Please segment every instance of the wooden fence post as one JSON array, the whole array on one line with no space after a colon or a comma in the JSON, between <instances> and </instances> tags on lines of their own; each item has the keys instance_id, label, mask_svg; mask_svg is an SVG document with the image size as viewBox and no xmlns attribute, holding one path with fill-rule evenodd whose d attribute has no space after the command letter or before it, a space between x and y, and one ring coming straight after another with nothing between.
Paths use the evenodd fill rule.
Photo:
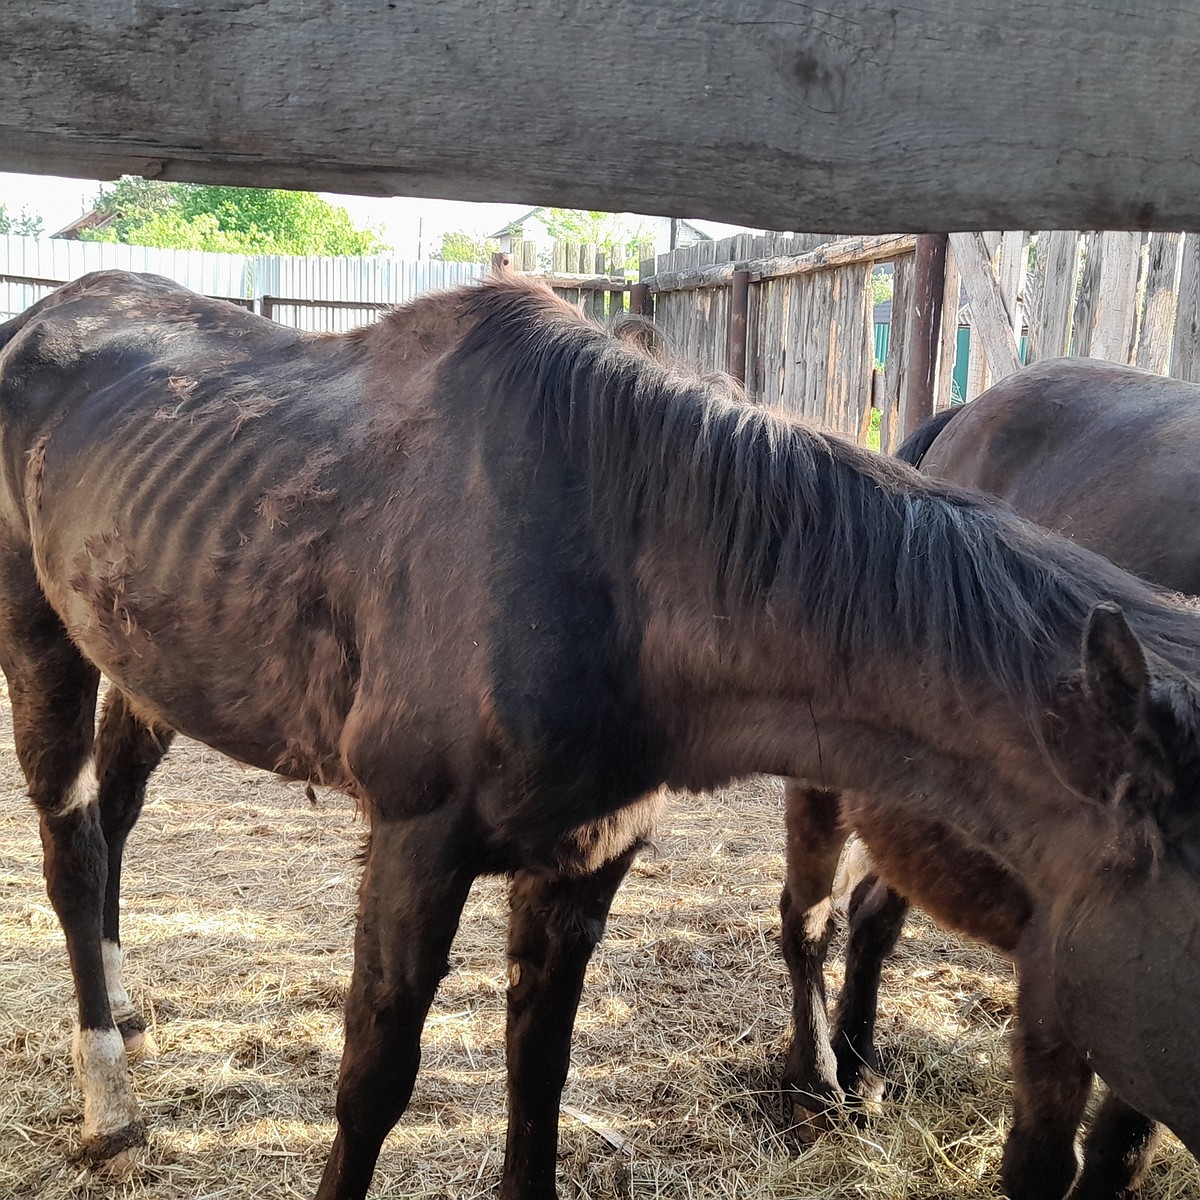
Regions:
<instances>
[{"instance_id":1,"label":"wooden fence post","mask_svg":"<svg viewBox=\"0 0 1200 1200\"><path fill-rule=\"evenodd\" d=\"M914 267L912 317L907 330L906 376L900 400L900 421L902 437L907 438L932 415L945 282L948 234L921 235L917 240Z\"/></svg>"},{"instance_id":2,"label":"wooden fence post","mask_svg":"<svg viewBox=\"0 0 1200 1200\"><path fill-rule=\"evenodd\" d=\"M631 286L630 293L630 305L629 310L632 315L650 316L652 311L649 287L646 282L640 282Z\"/></svg>"},{"instance_id":3,"label":"wooden fence post","mask_svg":"<svg viewBox=\"0 0 1200 1200\"><path fill-rule=\"evenodd\" d=\"M502 251L492 252L491 261L491 270L493 274L502 274L509 270L511 263L509 256Z\"/></svg>"},{"instance_id":4,"label":"wooden fence post","mask_svg":"<svg viewBox=\"0 0 1200 1200\"><path fill-rule=\"evenodd\" d=\"M731 286L726 360L728 373L742 385L746 381L747 322L750 275L747 270L735 270L732 277Z\"/></svg>"}]
</instances>

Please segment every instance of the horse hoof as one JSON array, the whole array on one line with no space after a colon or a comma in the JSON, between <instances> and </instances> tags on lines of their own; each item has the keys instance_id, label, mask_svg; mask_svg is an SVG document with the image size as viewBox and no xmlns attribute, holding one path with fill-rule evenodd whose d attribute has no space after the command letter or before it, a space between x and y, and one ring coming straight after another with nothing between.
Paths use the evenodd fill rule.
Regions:
<instances>
[{"instance_id":1,"label":"horse hoof","mask_svg":"<svg viewBox=\"0 0 1200 1200\"><path fill-rule=\"evenodd\" d=\"M156 1058L158 1054L158 1049L153 1037L146 1027L144 1019L138 1014L117 1021L117 1028L122 1037L127 1060L130 1064L140 1061Z\"/></svg>"},{"instance_id":2,"label":"horse hoof","mask_svg":"<svg viewBox=\"0 0 1200 1200\"><path fill-rule=\"evenodd\" d=\"M886 1082L880 1074L868 1067L861 1067L857 1077L845 1088L848 1102L858 1117L878 1115L882 1109Z\"/></svg>"},{"instance_id":3,"label":"horse hoof","mask_svg":"<svg viewBox=\"0 0 1200 1200\"><path fill-rule=\"evenodd\" d=\"M109 1179L120 1180L128 1177L135 1171L141 1160L141 1154L148 1141L144 1123L137 1121L119 1130L94 1136L83 1143L78 1153L77 1159L94 1174Z\"/></svg>"},{"instance_id":4,"label":"horse hoof","mask_svg":"<svg viewBox=\"0 0 1200 1200\"><path fill-rule=\"evenodd\" d=\"M830 1114L827 1110L816 1110L808 1108L796 1101L792 1103L792 1125L789 1131L802 1145L808 1146L813 1144L832 1128L833 1123Z\"/></svg>"}]
</instances>

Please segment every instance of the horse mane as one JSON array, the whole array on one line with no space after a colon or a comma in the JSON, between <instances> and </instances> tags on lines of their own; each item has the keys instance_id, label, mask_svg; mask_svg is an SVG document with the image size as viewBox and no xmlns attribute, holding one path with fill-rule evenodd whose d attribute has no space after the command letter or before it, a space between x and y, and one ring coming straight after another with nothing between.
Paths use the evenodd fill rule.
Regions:
<instances>
[{"instance_id":1,"label":"horse mane","mask_svg":"<svg viewBox=\"0 0 1200 1200\"><path fill-rule=\"evenodd\" d=\"M1146 647L1178 665L1200 667L1195 611L1097 556L975 494L927 479L909 467L735 398L718 380L663 366L619 342L538 283L503 278L463 292L462 311L468 322L458 351L473 373L491 372L497 405L528 408L531 435L560 446L583 470L594 511L608 514L612 538L644 536L652 528L715 549L716 599L733 616L752 621L770 608L774 620L796 620L846 672L870 665L882 648L961 683L972 677L990 682L1031 711L1044 703L1067 665L1078 665L1084 620L1097 601L1117 601Z\"/></svg>"}]
</instances>

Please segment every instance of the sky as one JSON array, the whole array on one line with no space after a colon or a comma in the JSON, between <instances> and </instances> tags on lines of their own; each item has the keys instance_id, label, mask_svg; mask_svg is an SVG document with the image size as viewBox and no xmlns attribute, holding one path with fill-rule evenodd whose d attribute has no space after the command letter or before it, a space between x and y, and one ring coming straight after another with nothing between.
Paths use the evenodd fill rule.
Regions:
<instances>
[{"instance_id":1,"label":"sky","mask_svg":"<svg viewBox=\"0 0 1200 1200\"><path fill-rule=\"evenodd\" d=\"M442 232L460 230L478 237L488 236L531 208L528 204L479 203L418 198L380 198L319 193L326 199L347 209L356 224L381 228L383 241L392 247L396 257L412 259L427 254L439 244ZM45 176L0 173L0 202L13 215L24 208L43 217L45 233L53 233L92 207L92 202L101 185L98 181ZM718 238L739 231L739 227L701 220L698 227Z\"/></svg>"}]
</instances>

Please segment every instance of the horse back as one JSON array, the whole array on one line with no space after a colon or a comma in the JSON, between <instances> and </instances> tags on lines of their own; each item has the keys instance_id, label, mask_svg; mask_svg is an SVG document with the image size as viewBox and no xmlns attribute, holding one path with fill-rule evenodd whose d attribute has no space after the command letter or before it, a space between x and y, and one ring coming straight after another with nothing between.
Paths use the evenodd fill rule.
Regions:
<instances>
[{"instance_id":1,"label":"horse back","mask_svg":"<svg viewBox=\"0 0 1200 1200\"><path fill-rule=\"evenodd\" d=\"M1200 386L1089 358L1052 359L1011 375L962 408L927 449L920 465L923 473L1000 497L1024 516L1102 554L1129 571L1184 593L1200 592Z\"/></svg>"}]
</instances>

